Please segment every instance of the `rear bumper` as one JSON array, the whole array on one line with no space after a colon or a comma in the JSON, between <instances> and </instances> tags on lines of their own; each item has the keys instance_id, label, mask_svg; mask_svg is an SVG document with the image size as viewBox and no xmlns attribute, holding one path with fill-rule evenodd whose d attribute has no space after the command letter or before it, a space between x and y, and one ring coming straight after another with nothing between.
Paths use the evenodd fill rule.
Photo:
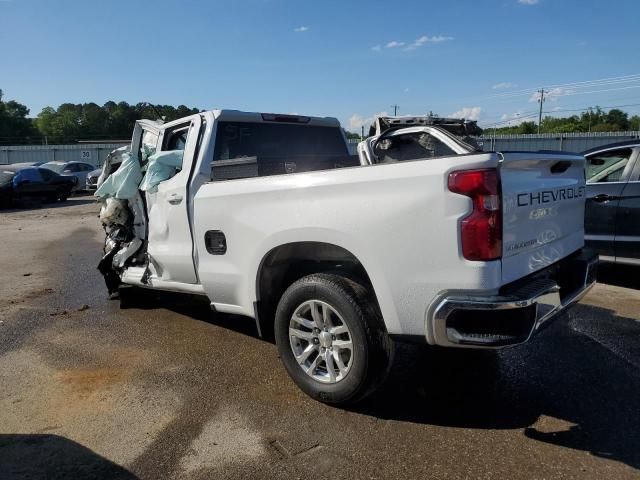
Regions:
<instances>
[{"instance_id":1,"label":"rear bumper","mask_svg":"<svg viewBox=\"0 0 640 480\"><path fill-rule=\"evenodd\" d=\"M576 303L586 294L596 281L596 275L598 259L596 253L583 249L543 270L502 288L497 296L477 296L467 293L446 292L438 299L430 317L432 337L435 344L450 347L496 348L515 345L526 342L536 333L571 305Z\"/></svg>"}]
</instances>

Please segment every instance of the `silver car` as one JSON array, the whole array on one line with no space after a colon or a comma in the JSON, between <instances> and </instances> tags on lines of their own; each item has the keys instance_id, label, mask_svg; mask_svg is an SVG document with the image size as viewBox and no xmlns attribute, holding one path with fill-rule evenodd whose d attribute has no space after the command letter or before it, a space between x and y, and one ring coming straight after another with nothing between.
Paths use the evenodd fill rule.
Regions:
<instances>
[{"instance_id":1,"label":"silver car","mask_svg":"<svg viewBox=\"0 0 640 480\"><path fill-rule=\"evenodd\" d=\"M86 188L87 177L89 173L95 169L95 166L88 163L76 161L63 162L61 161L51 161L44 164L40 167L49 169L62 176L74 176L77 180L73 189L74 191L84 189Z\"/></svg>"},{"instance_id":2,"label":"silver car","mask_svg":"<svg viewBox=\"0 0 640 480\"><path fill-rule=\"evenodd\" d=\"M96 190L99 177L102 171L101 167L94 170L93 170L87 174L86 181L86 190Z\"/></svg>"}]
</instances>

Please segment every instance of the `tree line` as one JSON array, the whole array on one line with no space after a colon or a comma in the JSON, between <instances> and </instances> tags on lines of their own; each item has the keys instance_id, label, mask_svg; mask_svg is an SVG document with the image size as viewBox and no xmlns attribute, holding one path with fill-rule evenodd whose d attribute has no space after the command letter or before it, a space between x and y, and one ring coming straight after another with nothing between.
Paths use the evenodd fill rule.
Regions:
<instances>
[{"instance_id":1,"label":"tree line","mask_svg":"<svg viewBox=\"0 0 640 480\"><path fill-rule=\"evenodd\" d=\"M0 145L36 144L51 143L73 143L79 140L121 140L130 138L135 121L142 118L159 119L170 121L199 112L199 109L185 106L155 105L143 102L132 105L126 102L109 101L101 106L92 102L79 104L65 103L56 108L46 107L34 118L29 117L30 110L24 105L14 100L5 101L0 89ZM541 126L541 133L598 132L640 130L640 115L629 116L627 112L617 109L605 111L599 106L579 114L566 117L544 117ZM495 134L528 134L537 133L538 127L534 121L526 121L517 125L495 128ZM357 134L346 131L348 138L360 138ZM493 134L494 128L485 128L485 135Z\"/></svg>"},{"instance_id":2,"label":"tree line","mask_svg":"<svg viewBox=\"0 0 640 480\"><path fill-rule=\"evenodd\" d=\"M606 111L599 107L596 107L583 112L579 115L574 115L566 117L555 117L547 116L543 118L540 129L541 133L598 132L625 131L635 131L640 130L640 115L634 115L629 117L628 113L616 108ZM538 124L533 121L526 121L517 125L495 128L495 134L531 134L538 133ZM485 135L493 135L494 128L485 128Z\"/></svg>"},{"instance_id":3,"label":"tree line","mask_svg":"<svg viewBox=\"0 0 640 480\"><path fill-rule=\"evenodd\" d=\"M8 145L54 143L73 143L79 140L121 140L130 138L135 121L142 118L155 119L162 119L167 122L199 112L199 109L185 106L155 105L143 102L131 105L126 102L109 101L101 106L92 102L80 104L67 103L61 104L58 108L46 107L34 118L29 117L30 109L14 100L4 101L1 89L0 92L0 144Z\"/></svg>"}]
</instances>

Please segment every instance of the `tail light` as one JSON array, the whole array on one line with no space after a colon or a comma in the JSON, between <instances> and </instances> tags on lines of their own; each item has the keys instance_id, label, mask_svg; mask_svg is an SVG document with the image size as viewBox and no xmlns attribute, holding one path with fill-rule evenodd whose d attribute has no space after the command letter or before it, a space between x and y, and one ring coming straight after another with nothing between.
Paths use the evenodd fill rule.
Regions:
<instances>
[{"instance_id":1,"label":"tail light","mask_svg":"<svg viewBox=\"0 0 640 480\"><path fill-rule=\"evenodd\" d=\"M452 192L471 197L473 204L473 211L461 221L461 236L462 252L465 259L476 261L486 261L498 259L502 256L501 191L497 169L478 170L456 171L449 174L448 181L448 188Z\"/></svg>"}]
</instances>

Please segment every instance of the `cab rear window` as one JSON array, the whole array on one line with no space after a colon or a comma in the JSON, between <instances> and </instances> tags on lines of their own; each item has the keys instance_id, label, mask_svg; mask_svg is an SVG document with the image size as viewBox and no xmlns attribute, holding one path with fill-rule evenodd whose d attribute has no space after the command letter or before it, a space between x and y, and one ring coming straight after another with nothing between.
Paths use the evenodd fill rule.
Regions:
<instances>
[{"instance_id":1,"label":"cab rear window","mask_svg":"<svg viewBox=\"0 0 640 480\"><path fill-rule=\"evenodd\" d=\"M275 123L220 122L217 127L215 148L211 176L212 180L223 180L323 170L358 165L357 157L350 156L341 130L335 127L329 127Z\"/></svg>"}]
</instances>

